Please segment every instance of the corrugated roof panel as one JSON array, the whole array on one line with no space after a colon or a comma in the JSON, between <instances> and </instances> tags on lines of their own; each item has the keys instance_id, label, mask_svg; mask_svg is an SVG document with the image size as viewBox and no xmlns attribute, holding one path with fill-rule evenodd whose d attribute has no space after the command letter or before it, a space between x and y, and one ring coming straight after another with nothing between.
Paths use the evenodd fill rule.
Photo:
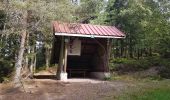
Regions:
<instances>
[{"instance_id":1,"label":"corrugated roof panel","mask_svg":"<svg viewBox=\"0 0 170 100\"><path fill-rule=\"evenodd\" d=\"M106 30L108 29L104 26L101 26L101 27L106 34L104 35L112 35Z\"/></svg>"},{"instance_id":2,"label":"corrugated roof panel","mask_svg":"<svg viewBox=\"0 0 170 100\"><path fill-rule=\"evenodd\" d=\"M113 28L116 32L120 34L120 36L124 36L124 34L117 29L117 28L113 26Z\"/></svg>"},{"instance_id":3,"label":"corrugated roof panel","mask_svg":"<svg viewBox=\"0 0 170 100\"><path fill-rule=\"evenodd\" d=\"M96 25L88 24L84 24L68 23L64 23L56 21L54 22L53 23L53 27L55 32L53 33L65 33L65 35L67 34L71 34L69 35L72 36L73 36L73 35L70 35L72 34L74 34L75 37L76 33L78 35L76 36L85 35L95 35L99 37L105 37L109 36L118 37L122 38L120 37L125 37L125 34L116 28L117 27L109 26Z\"/></svg>"},{"instance_id":4,"label":"corrugated roof panel","mask_svg":"<svg viewBox=\"0 0 170 100\"><path fill-rule=\"evenodd\" d=\"M99 28L99 26L97 25L95 25L93 26L96 31L97 29L97 32L93 34L97 35L95 34L99 35L103 35L103 34Z\"/></svg>"},{"instance_id":5,"label":"corrugated roof panel","mask_svg":"<svg viewBox=\"0 0 170 100\"><path fill-rule=\"evenodd\" d=\"M105 31L101 28L103 27L99 25L96 25L98 29L99 31L100 29L100 34L103 35L107 35Z\"/></svg>"},{"instance_id":6,"label":"corrugated roof panel","mask_svg":"<svg viewBox=\"0 0 170 100\"><path fill-rule=\"evenodd\" d=\"M87 25L89 32L92 34L90 35L94 35L95 34L96 36L96 31L94 30L92 25L90 25L86 24L86 27Z\"/></svg>"},{"instance_id":7,"label":"corrugated roof panel","mask_svg":"<svg viewBox=\"0 0 170 100\"><path fill-rule=\"evenodd\" d=\"M116 32L115 28L114 30L112 26L107 27L117 36L119 36L121 35L117 32Z\"/></svg>"},{"instance_id":8,"label":"corrugated roof panel","mask_svg":"<svg viewBox=\"0 0 170 100\"><path fill-rule=\"evenodd\" d=\"M81 34L85 34L85 32L82 27L82 24L81 26L80 24L78 33Z\"/></svg>"},{"instance_id":9,"label":"corrugated roof panel","mask_svg":"<svg viewBox=\"0 0 170 100\"><path fill-rule=\"evenodd\" d=\"M104 27L107 32L107 33L109 36L113 34L111 33L115 33L113 31L108 28L108 26L104 26Z\"/></svg>"},{"instance_id":10,"label":"corrugated roof panel","mask_svg":"<svg viewBox=\"0 0 170 100\"><path fill-rule=\"evenodd\" d=\"M100 34L100 32L95 24L93 27L94 31L95 29L95 34Z\"/></svg>"},{"instance_id":11,"label":"corrugated roof panel","mask_svg":"<svg viewBox=\"0 0 170 100\"><path fill-rule=\"evenodd\" d=\"M96 26L92 25L90 25L90 29L93 31L92 35L94 35L101 34L99 33L101 32L97 31Z\"/></svg>"},{"instance_id":12,"label":"corrugated roof panel","mask_svg":"<svg viewBox=\"0 0 170 100\"><path fill-rule=\"evenodd\" d=\"M59 28L59 23L54 23L54 27L55 31L60 32L61 32Z\"/></svg>"},{"instance_id":13,"label":"corrugated roof panel","mask_svg":"<svg viewBox=\"0 0 170 100\"><path fill-rule=\"evenodd\" d=\"M84 32L84 34L90 35L90 33L85 25L81 25L82 28Z\"/></svg>"},{"instance_id":14,"label":"corrugated roof panel","mask_svg":"<svg viewBox=\"0 0 170 100\"><path fill-rule=\"evenodd\" d=\"M64 27L64 23L60 24L59 23L60 32L64 32L65 33L66 32Z\"/></svg>"},{"instance_id":15,"label":"corrugated roof panel","mask_svg":"<svg viewBox=\"0 0 170 100\"><path fill-rule=\"evenodd\" d=\"M66 23L64 23L65 32L68 33L70 33L70 31L68 27L68 24Z\"/></svg>"}]
</instances>

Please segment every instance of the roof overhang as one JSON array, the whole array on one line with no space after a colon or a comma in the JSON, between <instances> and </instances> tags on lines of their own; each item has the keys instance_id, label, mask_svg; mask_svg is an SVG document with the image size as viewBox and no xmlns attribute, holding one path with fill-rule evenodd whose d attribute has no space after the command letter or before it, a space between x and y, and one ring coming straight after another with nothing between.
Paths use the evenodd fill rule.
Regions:
<instances>
[{"instance_id":1,"label":"roof overhang","mask_svg":"<svg viewBox=\"0 0 170 100\"><path fill-rule=\"evenodd\" d=\"M75 23L67 23L55 21L53 23L53 34L57 36L68 36L79 37L96 38L124 38L127 36L124 33L114 26L110 26L98 25L87 24Z\"/></svg>"},{"instance_id":2,"label":"roof overhang","mask_svg":"<svg viewBox=\"0 0 170 100\"><path fill-rule=\"evenodd\" d=\"M85 34L87 35L81 34L76 34L62 33L55 33L56 36L66 36L77 37L81 37L94 38L126 38L122 36L123 37L113 36L108 36L94 35L89 35Z\"/></svg>"}]
</instances>

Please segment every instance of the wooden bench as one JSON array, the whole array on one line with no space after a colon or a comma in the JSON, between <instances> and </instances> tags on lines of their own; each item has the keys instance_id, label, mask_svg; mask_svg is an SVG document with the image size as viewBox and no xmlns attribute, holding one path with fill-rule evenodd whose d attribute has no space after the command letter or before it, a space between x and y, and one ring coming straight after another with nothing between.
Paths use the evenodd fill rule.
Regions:
<instances>
[{"instance_id":1,"label":"wooden bench","mask_svg":"<svg viewBox=\"0 0 170 100\"><path fill-rule=\"evenodd\" d=\"M73 76L70 74L76 73L83 74L84 78L86 77L86 72L87 74L88 69L68 69L69 73L69 77Z\"/></svg>"}]
</instances>

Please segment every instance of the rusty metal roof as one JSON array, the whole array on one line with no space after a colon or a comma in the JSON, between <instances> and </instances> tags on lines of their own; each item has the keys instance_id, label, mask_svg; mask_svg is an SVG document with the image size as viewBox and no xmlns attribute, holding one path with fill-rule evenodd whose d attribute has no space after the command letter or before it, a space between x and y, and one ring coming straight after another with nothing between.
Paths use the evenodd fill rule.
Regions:
<instances>
[{"instance_id":1,"label":"rusty metal roof","mask_svg":"<svg viewBox=\"0 0 170 100\"><path fill-rule=\"evenodd\" d=\"M87 24L71 23L65 23L56 21L54 22L53 23L53 27L54 33L55 35L64 36L74 36L83 37L87 37L96 38L94 37L103 38L124 38L125 36L126 35L115 27L113 26L107 26L97 25Z\"/></svg>"}]
</instances>

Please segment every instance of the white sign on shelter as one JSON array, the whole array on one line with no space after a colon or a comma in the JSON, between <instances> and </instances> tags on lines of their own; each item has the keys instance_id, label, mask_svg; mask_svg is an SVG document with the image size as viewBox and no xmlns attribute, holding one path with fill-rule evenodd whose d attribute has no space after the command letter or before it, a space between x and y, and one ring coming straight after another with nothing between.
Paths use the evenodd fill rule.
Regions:
<instances>
[{"instance_id":1,"label":"white sign on shelter","mask_svg":"<svg viewBox=\"0 0 170 100\"><path fill-rule=\"evenodd\" d=\"M70 39L68 51L68 55L73 55L80 56L81 54L81 40L80 40L77 38L73 39Z\"/></svg>"}]
</instances>

